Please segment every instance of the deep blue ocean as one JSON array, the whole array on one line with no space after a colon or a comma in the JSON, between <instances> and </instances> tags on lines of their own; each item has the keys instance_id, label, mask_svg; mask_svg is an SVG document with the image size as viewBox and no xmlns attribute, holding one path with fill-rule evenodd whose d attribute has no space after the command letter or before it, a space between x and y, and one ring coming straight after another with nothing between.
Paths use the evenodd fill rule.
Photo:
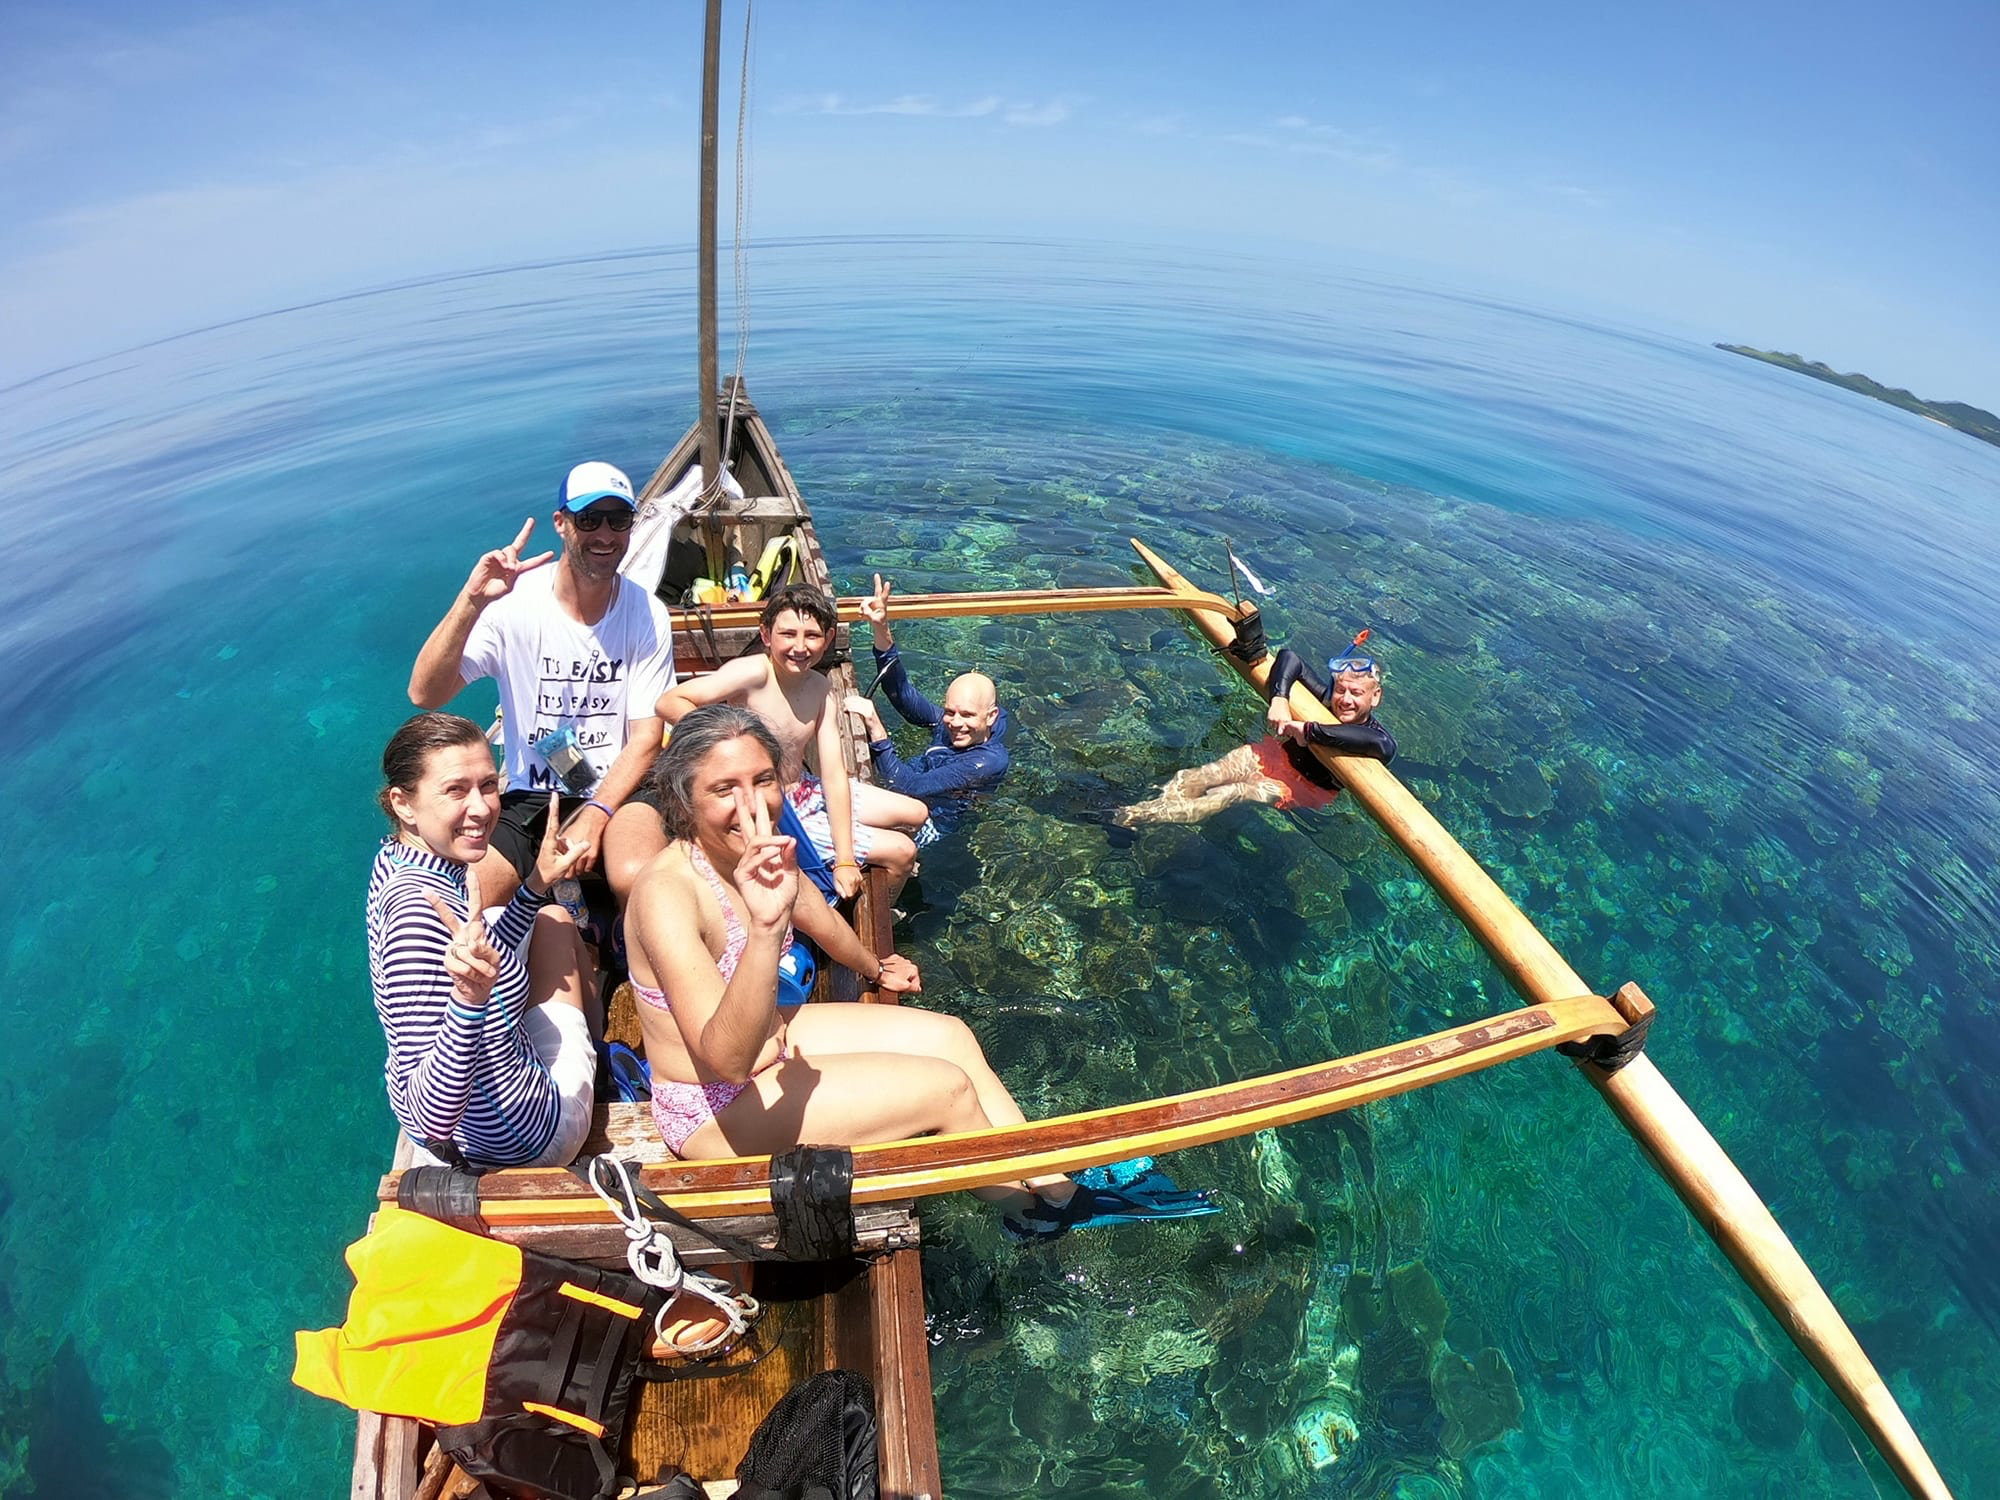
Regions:
<instances>
[{"instance_id":1,"label":"deep blue ocean","mask_svg":"<svg viewBox=\"0 0 2000 1500\"><path fill-rule=\"evenodd\" d=\"M755 254L748 384L810 501L845 590L883 570L905 591L1131 581L1131 535L1221 588L1223 536L1274 589L1270 633L1317 656L1373 629L1403 776L1600 992L1636 979L1661 1009L1649 1052L1775 1208L1963 1497L2000 1467L2000 693L2000 451L1895 409L1683 339L1343 267L1042 242L855 242L774 244ZM292 1330L338 1322L349 1286L340 1250L361 1232L393 1137L365 971L360 894L379 829L373 787L415 650L480 551L505 542L573 461L596 456L646 475L691 420L693 257L660 251L442 279L254 317L0 391L0 497L13 550L0 591L0 847L8 848L0 1034L0 1491L9 1496L333 1496L348 1482L351 1418L289 1387ZM951 1199L930 1215L926 1260L944 1477L951 1495L1870 1497L1896 1489L1834 1402L1570 1064L1548 1055L1302 1127L1183 1154L1170 1169L1227 1200L1222 1216L1009 1249L982 1206ZM1360 1050L1517 1004L1486 960L1363 814L1237 808L1205 825L1114 836L1101 815L1254 734L1259 704L1174 620L1135 615L907 625L898 635L921 679L980 665L1013 709L1015 774L967 834L931 853L900 940L925 968L927 1003L966 1015L1031 1115L1158 1095Z\"/></svg>"}]
</instances>

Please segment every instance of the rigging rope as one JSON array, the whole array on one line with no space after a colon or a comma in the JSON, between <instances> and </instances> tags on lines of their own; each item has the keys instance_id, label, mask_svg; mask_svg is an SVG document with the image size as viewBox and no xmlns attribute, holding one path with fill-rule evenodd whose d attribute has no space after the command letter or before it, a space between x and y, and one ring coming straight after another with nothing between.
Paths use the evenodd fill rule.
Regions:
<instances>
[{"instance_id":1,"label":"rigging rope","mask_svg":"<svg viewBox=\"0 0 2000 1500\"><path fill-rule=\"evenodd\" d=\"M737 348L721 451L723 467L727 466L733 440L733 429L746 358L749 332L749 305L747 285L747 253L745 235L748 196L746 166L752 30L754 0L746 0L739 87L739 101L735 161L735 206L733 256L733 274L737 328Z\"/></svg>"},{"instance_id":2,"label":"rigging rope","mask_svg":"<svg viewBox=\"0 0 2000 1500\"><path fill-rule=\"evenodd\" d=\"M631 1178L631 1165L619 1159L600 1156L591 1160L587 1169L589 1183L620 1223L628 1239L627 1262L635 1277L669 1294L654 1319L655 1337L683 1356L696 1359L714 1357L735 1346L762 1311L756 1298L739 1292L720 1278L683 1267L670 1237L642 1213ZM676 1294L689 1293L714 1305L722 1326L711 1337L676 1339L670 1335L668 1317Z\"/></svg>"}]
</instances>

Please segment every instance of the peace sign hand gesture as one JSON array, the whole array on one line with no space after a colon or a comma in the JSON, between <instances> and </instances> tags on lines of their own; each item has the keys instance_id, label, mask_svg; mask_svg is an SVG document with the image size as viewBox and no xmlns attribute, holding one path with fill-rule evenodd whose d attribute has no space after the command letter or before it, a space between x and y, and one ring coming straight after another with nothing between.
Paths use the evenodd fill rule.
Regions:
<instances>
[{"instance_id":1,"label":"peace sign hand gesture","mask_svg":"<svg viewBox=\"0 0 2000 1500\"><path fill-rule=\"evenodd\" d=\"M891 585L878 572L874 577L874 590L872 596L861 596L858 606L862 617L870 622L875 649L886 651L894 644L888 620L888 604L892 590Z\"/></svg>"},{"instance_id":2,"label":"peace sign hand gesture","mask_svg":"<svg viewBox=\"0 0 2000 1500\"><path fill-rule=\"evenodd\" d=\"M761 796L750 795L739 787L735 793L738 829L744 835L745 849L735 868L735 885L750 923L765 932L780 930L791 917L800 886L795 842L791 837L773 834L770 816Z\"/></svg>"},{"instance_id":3,"label":"peace sign hand gesture","mask_svg":"<svg viewBox=\"0 0 2000 1500\"><path fill-rule=\"evenodd\" d=\"M424 895L452 937L443 954L444 967L452 979L454 1002L467 1010L483 1010L499 971L501 953L494 947L484 921L476 867L468 866L465 872L468 916L461 921L435 892L426 891Z\"/></svg>"},{"instance_id":4,"label":"peace sign hand gesture","mask_svg":"<svg viewBox=\"0 0 2000 1500\"><path fill-rule=\"evenodd\" d=\"M539 846L530 888L535 895L544 894L558 882L589 868L589 861L596 851L595 841L566 834L561 827L560 794L551 790L544 833Z\"/></svg>"},{"instance_id":5,"label":"peace sign hand gesture","mask_svg":"<svg viewBox=\"0 0 2000 1500\"><path fill-rule=\"evenodd\" d=\"M514 540L508 547L486 552L473 567L465 589L465 598L477 608L482 608L509 593L520 576L551 561L555 555L551 550L524 561L520 557L521 550L526 544L534 526L534 519L529 517Z\"/></svg>"}]
</instances>

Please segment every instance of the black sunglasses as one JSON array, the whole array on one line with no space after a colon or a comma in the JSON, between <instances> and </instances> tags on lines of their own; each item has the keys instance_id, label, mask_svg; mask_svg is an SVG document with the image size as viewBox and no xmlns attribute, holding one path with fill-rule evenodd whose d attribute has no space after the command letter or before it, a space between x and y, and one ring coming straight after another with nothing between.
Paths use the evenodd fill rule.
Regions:
<instances>
[{"instance_id":1,"label":"black sunglasses","mask_svg":"<svg viewBox=\"0 0 2000 1500\"><path fill-rule=\"evenodd\" d=\"M636 516L632 509L619 509L607 512L592 510L571 513L570 519L577 530L585 533L594 532L602 525L608 525L613 533L625 533L633 527Z\"/></svg>"}]
</instances>

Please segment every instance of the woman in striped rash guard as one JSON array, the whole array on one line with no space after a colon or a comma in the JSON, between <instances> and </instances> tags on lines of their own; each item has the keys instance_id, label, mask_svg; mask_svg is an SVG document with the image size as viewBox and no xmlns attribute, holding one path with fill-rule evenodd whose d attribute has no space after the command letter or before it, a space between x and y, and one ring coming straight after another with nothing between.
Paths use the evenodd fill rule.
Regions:
<instances>
[{"instance_id":1,"label":"woman in striped rash guard","mask_svg":"<svg viewBox=\"0 0 2000 1500\"><path fill-rule=\"evenodd\" d=\"M480 727L459 716L428 711L407 720L384 749L381 803L392 829L373 862L365 905L373 996L388 1045L386 1076L391 1108L410 1138L442 1159L482 1166L561 1165L575 1158L590 1128L595 1061L592 1025L585 1017L585 954L571 917L549 893L580 864L586 850L563 839L553 813L533 871L489 924L481 908L477 870L498 817L500 785L491 749Z\"/></svg>"}]
</instances>

